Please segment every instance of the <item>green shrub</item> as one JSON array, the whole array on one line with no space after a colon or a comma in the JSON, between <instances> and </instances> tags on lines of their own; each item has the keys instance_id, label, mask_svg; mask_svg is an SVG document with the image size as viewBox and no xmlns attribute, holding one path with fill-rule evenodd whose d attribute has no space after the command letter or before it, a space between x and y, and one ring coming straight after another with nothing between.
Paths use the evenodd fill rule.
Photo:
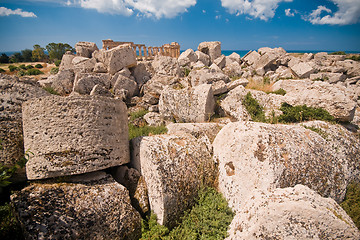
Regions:
<instances>
[{"instance_id":1,"label":"green shrub","mask_svg":"<svg viewBox=\"0 0 360 240\"><path fill-rule=\"evenodd\" d=\"M266 119L265 114L262 107L257 101L257 100L253 98L250 92L249 91L243 100L243 102L242 102L250 116L251 116L251 119L256 122L266 122Z\"/></svg>"},{"instance_id":2,"label":"green shrub","mask_svg":"<svg viewBox=\"0 0 360 240\"><path fill-rule=\"evenodd\" d=\"M337 52L333 52L328 55L345 55L347 54L343 51L335 51Z\"/></svg>"},{"instance_id":3,"label":"green shrub","mask_svg":"<svg viewBox=\"0 0 360 240\"><path fill-rule=\"evenodd\" d=\"M54 75L58 73L59 72L59 68L57 67L55 67L50 70L50 74L53 74Z\"/></svg>"},{"instance_id":4,"label":"green shrub","mask_svg":"<svg viewBox=\"0 0 360 240\"><path fill-rule=\"evenodd\" d=\"M283 103L280 109L283 113L283 114L278 117L278 121L280 122L287 123L292 123L305 121L316 120L330 121L330 122L334 121L334 117L330 115L327 111L321 108L319 108L307 107L306 105L296 106L292 106L286 103Z\"/></svg>"},{"instance_id":5,"label":"green shrub","mask_svg":"<svg viewBox=\"0 0 360 240\"><path fill-rule=\"evenodd\" d=\"M17 67L13 65L9 65L8 67L10 71L10 72L14 72L14 71L18 70L18 67Z\"/></svg>"},{"instance_id":6,"label":"green shrub","mask_svg":"<svg viewBox=\"0 0 360 240\"><path fill-rule=\"evenodd\" d=\"M36 63L35 68L40 68L38 69L43 68L43 65L39 64L38 64L37 65Z\"/></svg>"},{"instance_id":7,"label":"green shrub","mask_svg":"<svg viewBox=\"0 0 360 240\"><path fill-rule=\"evenodd\" d=\"M26 70L26 68L25 64L21 64L21 66L20 64L18 68L25 70Z\"/></svg>"},{"instance_id":8,"label":"green shrub","mask_svg":"<svg viewBox=\"0 0 360 240\"><path fill-rule=\"evenodd\" d=\"M340 205L352 219L355 224L360 231L360 183L351 183L347 188L345 199Z\"/></svg>"},{"instance_id":9,"label":"green shrub","mask_svg":"<svg viewBox=\"0 0 360 240\"><path fill-rule=\"evenodd\" d=\"M360 55L356 56L357 55L352 55L354 56L348 57L345 59L350 59L356 61L360 61Z\"/></svg>"},{"instance_id":10,"label":"green shrub","mask_svg":"<svg viewBox=\"0 0 360 240\"><path fill-rule=\"evenodd\" d=\"M59 67L61 63L61 60L55 60L54 63L56 66L57 67Z\"/></svg>"},{"instance_id":11,"label":"green shrub","mask_svg":"<svg viewBox=\"0 0 360 240\"><path fill-rule=\"evenodd\" d=\"M43 89L51 94L56 95L60 95L54 88L50 87L44 87Z\"/></svg>"},{"instance_id":12,"label":"green shrub","mask_svg":"<svg viewBox=\"0 0 360 240\"><path fill-rule=\"evenodd\" d=\"M0 68L0 73L2 73L6 72L4 69Z\"/></svg>"},{"instance_id":13,"label":"green shrub","mask_svg":"<svg viewBox=\"0 0 360 240\"><path fill-rule=\"evenodd\" d=\"M270 93L284 96L286 93L287 92L283 89L281 88L275 91L269 92L266 92L269 94Z\"/></svg>"},{"instance_id":14,"label":"green shrub","mask_svg":"<svg viewBox=\"0 0 360 240\"><path fill-rule=\"evenodd\" d=\"M21 70L17 72L17 76L23 76L27 75L27 72L23 70Z\"/></svg>"},{"instance_id":15,"label":"green shrub","mask_svg":"<svg viewBox=\"0 0 360 240\"><path fill-rule=\"evenodd\" d=\"M33 69L35 67L31 65L27 65L26 68L27 69Z\"/></svg>"},{"instance_id":16,"label":"green shrub","mask_svg":"<svg viewBox=\"0 0 360 240\"><path fill-rule=\"evenodd\" d=\"M187 77L190 73L191 70L187 68L185 68L184 71L184 76Z\"/></svg>"},{"instance_id":17,"label":"green shrub","mask_svg":"<svg viewBox=\"0 0 360 240\"><path fill-rule=\"evenodd\" d=\"M263 77L263 84L265 85L270 84L270 78L268 76L264 76L266 77Z\"/></svg>"},{"instance_id":18,"label":"green shrub","mask_svg":"<svg viewBox=\"0 0 360 240\"><path fill-rule=\"evenodd\" d=\"M173 239L223 239L227 237L227 230L233 218L234 214L229 207L224 197L213 188L204 188L199 191L195 206L185 214L180 225L179 225L170 232L166 227L158 225L156 221L156 217L153 213L147 221L143 221L142 228L142 239L164 239L168 240Z\"/></svg>"},{"instance_id":19,"label":"green shrub","mask_svg":"<svg viewBox=\"0 0 360 240\"><path fill-rule=\"evenodd\" d=\"M141 118L145 116L149 111L144 109L134 112L132 112L128 115L130 115L130 121L132 121L138 118Z\"/></svg>"},{"instance_id":20,"label":"green shrub","mask_svg":"<svg viewBox=\"0 0 360 240\"><path fill-rule=\"evenodd\" d=\"M129 139L132 139L141 136L149 136L150 134L154 135L163 134L167 133L167 129L166 126L160 126L154 127L156 126L150 126L146 125L141 127L136 126L131 123L130 122L128 126L129 128Z\"/></svg>"},{"instance_id":21,"label":"green shrub","mask_svg":"<svg viewBox=\"0 0 360 240\"><path fill-rule=\"evenodd\" d=\"M9 203L5 203L5 205L0 206L0 239L5 240L24 239L20 225L13 213L11 209L11 207Z\"/></svg>"},{"instance_id":22,"label":"green shrub","mask_svg":"<svg viewBox=\"0 0 360 240\"><path fill-rule=\"evenodd\" d=\"M43 72L38 69L34 68L32 69L27 70L27 75L36 75L45 74Z\"/></svg>"},{"instance_id":23,"label":"green shrub","mask_svg":"<svg viewBox=\"0 0 360 240\"><path fill-rule=\"evenodd\" d=\"M321 128L311 127L310 125L310 127L303 125L304 128L308 129L317 133L323 138L326 140L328 136L328 133L327 133L323 130Z\"/></svg>"}]
</instances>

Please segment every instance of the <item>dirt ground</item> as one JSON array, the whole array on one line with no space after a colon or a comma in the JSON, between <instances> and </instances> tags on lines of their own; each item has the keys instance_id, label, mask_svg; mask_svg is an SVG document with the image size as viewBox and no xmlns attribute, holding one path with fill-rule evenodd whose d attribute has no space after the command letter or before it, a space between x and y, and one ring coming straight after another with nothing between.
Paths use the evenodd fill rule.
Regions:
<instances>
[{"instance_id":1,"label":"dirt ground","mask_svg":"<svg viewBox=\"0 0 360 240\"><path fill-rule=\"evenodd\" d=\"M46 63L42 62L23 62L19 63L12 63L0 64L0 68L4 69L6 72L3 73L10 75L16 75L18 71L16 71L10 72L8 67L11 65L18 67L23 64L26 66L31 65L34 67L38 64L40 64L44 67L39 69L40 71L44 72L44 74L28 76L36 79L39 80L43 78L47 78L50 74L51 69L56 67L55 64Z\"/></svg>"}]
</instances>

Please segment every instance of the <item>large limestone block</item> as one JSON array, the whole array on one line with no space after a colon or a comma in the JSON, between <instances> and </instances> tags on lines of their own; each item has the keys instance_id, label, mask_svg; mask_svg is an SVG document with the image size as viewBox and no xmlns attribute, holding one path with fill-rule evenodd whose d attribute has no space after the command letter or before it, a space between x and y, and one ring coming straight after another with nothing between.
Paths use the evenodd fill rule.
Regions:
<instances>
[{"instance_id":1,"label":"large limestone block","mask_svg":"<svg viewBox=\"0 0 360 240\"><path fill-rule=\"evenodd\" d=\"M239 85L228 93L225 99L222 100L220 104L221 108L230 116L237 120L238 121L250 120L251 118L246 109L243 105L242 102L247 93L247 90L241 85Z\"/></svg>"},{"instance_id":2,"label":"large limestone block","mask_svg":"<svg viewBox=\"0 0 360 240\"><path fill-rule=\"evenodd\" d=\"M194 63L198 61L198 57L193 50L194 49L188 49L185 51L179 56L178 61L181 66L184 66L192 62Z\"/></svg>"},{"instance_id":3,"label":"large limestone block","mask_svg":"<svg viewBox=\"0 0 360 240\"><path fill-rule=\"evenodd\" d=\"M22 103L33 98L41 97L50 95L49 93L39 87L36 83L29 81L20 81L17 77L0 74L0 138L1 142L0 155L0 165L4 165L10 167L14 166L24 155L22 118ZM25 178L25 173L20 177Z\"/></svg>"},{"instance_id":4,"label":"large limestone block","mask_svg":"<svg viewBox=\"0 0 360 240\"><path fill-rule=\"evenodd\" d=\"M302 105L306 104L308 106L326 109L329 113L337 119L341 121L347 121L351 122L354 116L356 106L356 102L354 101L347 95L345 87L335 84L331 84L326 82L306 80L280 80L273 85L273 92L281 88L285 90L287 93L285 97L286 102L292 105Z\"/></svg>"},{"instance_id":5,"label":"large limestone block","mask_svg":"<svg viewBox=\"0 0 360 240\"><path fill-rule=\"evenodd\" d=\"M152 78L153 74L154 71L152 67L151 62L143 62L145 61L138 63L137 66L131 69L132 76L134 76L135 80L140 88L148 81Z\"/></svg>"},{"instance_id":6,"label":"large limestone block","mask_svg":"<svg viewBox=\"0 0 360 240\"><path fill-rule=\"evenodd\" d=\"M291 67L292 71L300 78L306 78L310 77L310 74L314 73L316 70L313 65L314 64L304 62L300 62L292 66Z\"/></svg>"},{"instance_id":7,"label":"large limestone block","mask_svg":"<svg viewBox=\"0 0 360 240\"><path fill-rule=\"evenodd\" d=\"M93 58L87 58L78 56L73 58L72 63L74 67L74 72L77 73L91 73L94 69L96 62L97 61Z\"/></svg>"},{"instance_id":8,"label":"large limestone block","mask_svg":"<svg viewBox=\"0 0 360 240\"><path fill-rule=\"evenodd\" d=\"M99 85L103 86L108 89L110 88L110 75L106 73L94 73L90 74L88 73L85 73L81 74L77 74L74 83L73 87L73 91L77 92L81 94L90 94L91 90L93 89L95 85Z\"/></svg>"},{"instance_id":9,"label":"large limestone block","mask_svg":"<svg viewBox=\"0 0 360 240\"><path fill-rule=\"evenodd\" d=\"M213 143L214 155L219 160L219 188L229 202L230 207L243 206L244 202L252 193L255 189L264 190L280 187L290 187L300 184L306 185L325 197L330 197L339 202L344 199L347 185L352 181L359 181L360 141L356 136L340 125L334 125L319 121L315 121L294 125L270 124L250 122L236 122L227 124L218 134ZM318 129L316 133L309 128Z\"/></svg>"},{"instance_id":10,"label":"large limestone block","mask_svg":"<svg viewBox=\"0 0 360 240\"><path fill-rule=\"evenodd\" d=\"M56 75L52 75L48 77L47 81L53 89L61 95L63 95L71 93L73 89L73 87L75 76L73 71L69 70L60 70Z\"/></svg>"},{"instance_id":11,"label":"large limestone block","mask_svg":"<svg viewBox=\"0 0 360 240\"><path fill-rule=\"evenodd\" d=\"M198 61L202 62L205 66L209 66L210 64L210 57L206 54L200 51L196 51L195 54L197 55L198 59Z\"/></svg>"},{"instance_id":12,"label":"large limestone block","mask_svg":"<svg viewBox=\"0 0 360 240\"><path fill-rule=\"evenodd\" d=\"M187 209L193 206L196 195L202 184L207 185L212 184L216 172L213 161L205 143L198 140L190 135L183 133L179 135L162 135L147 137L142 137L132 140L132 147L134 150L132 153L132 164L144 177L147 186L150 205L151 210L157 215L159 223L169 227L173 227Z\"/></svg>"},{"instance_id":13,"label":"large limestone block","mask_svg":"<svg viewBox=\"0 0 360 240\"><path fill-rule=\"evenodd\" d=\"M136 58L135 52L134 51L130 45L124 44L126 45L121 45L119 46L106 51L102 51L99 57L98 58L103 60L108 69L108 73L113 74L114 74L119 71L125 67L129 68L134 67L135 67L137 63Z\"/></svg>"},{"instance_id":14,"label":"large limestone block","mask_svg":"<svg viewBox=\"0 0 360 240\"><path fill-rule=\"evenodd\" d=\"M126 97L129 98L133 97L138 91L138 86L136 82L132 79L123 75L124 74L118 74L118 73L114 75L111 81L116 83L113 86L114 93L116 94L117 91L121 90L125 90L126 92Z\"/></svg>"},{"instance_id":15,"label":"large limestone block","mask_svg":"<svg viewBox=\"0 0 360 240\"><path fill-rule=\"evenodd\" d=\"M23 104L23 113L24 141L25 149L30 149L34 154L27 163L26 169L28 179L40 179L61 176L65 176L90 172L128 163L129 161L128 129L127 122L127 110L125 104L120 100L98 97L86 96L62 97L52 96L31 100Z\"/></svg>"},{"instance_id":16,"label":"large limestone block","mask_svg":"<svg viewBox=\"0 0 360 240\"><path fill-rule=\"evenodd\" d=\"M204 42L200 43L198 47L198 51L202 52L209 56L210 57L210 61L213 63L215 59L216 59L221 56L221 42L217 41L213 41L215 42Z\"/></svg>"},{"instance_id":17,"label":"large limestone block","mask_svg":"<svg viewBox=\"0 0 360 240\"><path fill-rule=\"evenodd\" d=\"M67 51L63 56L61 62L61 63L59 67L59 71L68 70L72 70L72 71L74 70L74 66L72 62L72 61L75 57L75 56L71 51Z\"/></svg>"},{"instance_id":18,"label":"large limestone block","mask_svg":"<svg viewBox=\"0 0 360 240\"><path fill-rule=\"evenodd\" d=\"M262 69L269 68L271 64L274 64L275 62L281 55L274 51L270 51L260 56L260 57L256 62L255 60L253 67L256 69Z\"/></svg>"},{"instance_id":19,"label":"large limestone block","mask_svg":"<svg viewBox=\"0 0 360 240\"><path fill-rule=\"evenodd\" d=\"M220 71L221 72L210 70L212 69L205 68L201 68L203 69L193 69L190 73L188 77L189 80L190 79L192 87L197 86L203 84L210 84L214 82L220 81L224 81L226 83L230 82L230 81L229 77Z\"/></svg>"},{"instance_id":20,"label":"large limestone block","mask_svg":"<svg viewBox=\"0 0 360 240\"><path fill-rule=\"evenodd\" d=\"M79 42L75 44L75 48L77 56L80 56L90 58L92 57L92 53L97 50L98 50L98 48L96 44L92 42Z\"/></svg>"},{"instance_id":21,"label":"large limestone block","mask_svg":"<svg viewBox=\"0 0 360 240\"><path fill-rule=\"evenodd\" d=\"M239 209L230 226L229 236L226 240L249 239L360 239L360 233L350 218L345 212L335 201L330 198L323 198L315 192L307 187L302 185L296 185L295 187L280 189L275 189L269 192L265 191L256 191L252 194L251 198L246 201L243 207Z\"/></svg>"},{"instance_id":22,"label":"large limestone block","mask_svg":"<svg viewBox=\"0 0 360 240\"><path fill-rule=\"evenodd\" d=\"M243 59L241 59L249 65L252 65L258 61L260 59L261 55L255 51L252 51L252 52L243 57Z\"/></svg>"},{"instance_id":23,"label":"large limestone block","mask_svg":"<svg viewBox=\"0 0 360 240\"><path fill-rule=\"evenodd\" d=\"M241 63L241 59L240 55L235 52L233 52L233 53L226 57L226 61L227 65L229 60L229 63L234 62L236 62L240 64Z\"/></svg>"},{"instance_id":24,"label":"large limestone block","mask_svg":"<svg viewBox=\"0 0 360 240\"><path fill-rule=\"evenodd\" d=\"M169 120L174 119L178 122L204 122L210 119L214 112L215 104L212 89L210 84L203 84L191 89L186 89L176 90L170 87L164 88L160 97L159 104L159 112L164 118Z\"/></svg>"},{"instance_id":25,"label":"large limestone block","mask_svg":"<svg viewBox=\"0 0 360 240\"><path fill-rule=\"evenodd\" d=\"M24 231L26 239L119 239L117 240L128 239L135 240L140 238L141 234L141 218L139 213L131 206L129 194L126 188L116 182L109 176L103 179L84 182L76 182L45 184L33 184L25 188L19 192L11 196L13 205L21 223L24 227Z\"/></svg>"},{"instance_id":26,"label":"large limestone block","mask_svg":"<svg viewBox=\"0 0 360 240\"><path fill-rule=\"evenodd\" d=\"M180 66L176 58L174 58L167 56L157 55L153 61L152 64L152 66L156 74L171 76L180 76L181 71L180 70Z\"/></svg>"}]
</instances>

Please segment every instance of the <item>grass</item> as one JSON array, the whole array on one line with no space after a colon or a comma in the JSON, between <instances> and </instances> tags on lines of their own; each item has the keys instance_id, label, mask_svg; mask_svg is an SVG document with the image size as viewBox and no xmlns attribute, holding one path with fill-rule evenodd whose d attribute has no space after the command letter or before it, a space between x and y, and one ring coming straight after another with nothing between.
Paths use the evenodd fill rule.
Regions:
<instances>
[{"instance_id":1,"label":"grass","mask_svg":"<svg viewBox=\"0 0 360 240\"><path fill-rule=\"evenodd\" d=\"M331 115L325 110L321 108L318 108L308 107L305 105L293 106L289 104L285 103L283 103L280 109L283 113L283 114L278 117L278 121L284 123L293 123L306 121L317 120L321 120L331 122L335 121L334 117Z\"/></svg>"},{"instance_id":2,"label":"grass","mask_svg":"<svg viewBox=\"0 0 360 240\"><path fill-rule=\"evenodd\" d=\"M348 185L346 194L345 199L340 205L352 219L358 229L360 230L360 183L356 183L354 182Z\"/></svg>"},{"instance_id":3,"label":"grass","mask_svg":"<svg viewBox=\"0 0 360 240\"><path fill-rule=\"evenodd\" d=\"M360 55L356 56L357 55L354 55L350 57L345 58L348 59L356 61L360 61Z\"/></svg>"},{"instance_id":4,"label":"grass","mask_svg":"<svg viewBox=\"0 0 360 240\"><path fill-rule=\"evenodd\" d=\"M60 95L54 88L50 87L44 87L43 89L51 94L56 95Z\"/></svg>"},{"instance_id":5,"label":"grass","mask_svg":"<svg viewBox=\"0 0 360 240\"><path fill-rule=\"evenodd\" d=\"M249 91L243 100L243 102L242 102L250 116L251 116L252 121L259 122L266 122L266 118L263 109L262 105L261 107L257 100L253 98L250 92Z\"/></svg>"},{"instance_id":6,"label":"grass","mask_svg":"<svg viewBox=\"0 0 360 240\"><path fill-rule=\"evenodd\" d=\"M343 51L335 51L337 52L333 52L328 55L345 55L347 54Z\"/></svg>"},{"instance_id":7,"label":"grass","mask_svg":"<svg viewBox=\"0 0 360 240\"><path fill-rule=\"evenodd\" d=\"M130 115L130 121L132 121L138 118L141 118L145 116L149 111L144 109L141 109L141 110L134 112L132 112L128 115Z\"/></svg>"},{"instance_id":8,"label":"grass","mask_svg":"<svg viewBox=\"0 0 360 240\"><path fill-rule=\"evenodd\" d=\"M0 206L0 239L5 240L7 240L24 239L20 225L13 213L11 209L11 207L9 203L5 203L5 204Z\"/></svg>"},{"instance_id":9,"label":"grass","mask_svg":"<svg viewBox=\"0 0 360 240\"><path fill-rule=\"evenodd\" d=\"M59 68L57 67L55 67L50 70L50 74L54 75L58 73L59 72Z\"/></svg>"},{"instance_id":10,"label":"grass","mask_svg":"<svg viewBox=\"0 0 360 240\"><path fill-rule=\"evenodd\" d=\"M27 74L23 73L18 74L18 71L22 70L25 72L27 71L25 70L34 69L31 67L38 68L39 65L43 66L42 67L41 71L44 72L38 75L33 75L35 79L39 80L40 79L45 76L49 76L52 68L55 67L55 64L52 64L40 62L28 62L26 63L12 63L0 64L0 67L6 71L2 73L4 73L8 75L25 75ZM21 69L20 66L24 64L26 69Z\"/></svg>"},{"instance_id":11,"label":"grass","mask_svg":"<svg viewBox=\"0 0 360 240\"><path fill-rule=\"evenodd\" d=\"M129 132L129 138L130 140L137 137L142 136L156 135L163 134L167 133L168 128L167 130L166 126L150 126L146 125L141 127L138 127L131 123L128 124Z\"/></svg>"},{"instance_id":12,"label":"grass","mask_svg":"<svg viewBox=\"0 0 360 240\"><path fill-rule=\"evenodd\" d=\"M308 129L317 133L323 138L326 140L328 136L328 133L327 133L321 129L320 128L312 127L310 125L310 127L303 125L304 128Z\"/></svg>"},{"instance_id":13,"label":"grass","mask_svg":"<svg viewBox=\"0 0 360 240\"><path fill-rule=\"evenodd\" d=\"M270 92L272 91L272 87L273 83L268 82L270 81L265 80L260 84L255 81L252 79L250 79L248 85L244 88L249 89L257 90L265 92Z\"/></svg>"},{"instance_id":14,"label":"grass","mask_svg":"<svg viewBox=\"0 0 360 240\"><path fill-rule=\"evenodd\" d=\"M287 92L283 89L281 88L275 91L267 92L265 93L269 94L270 94L270 93L284 96L286 93Z\"/></svg>"},{"instance_id":15,"label":"grass","mask_svg":"<svg viewBox=\"0 0 360 240\"><path fill-rule=\"evenodd\" d=\"M234 214L229 207L224 197L213 188L204 188L199 191L195 206L185 214L180 224L171 231L165 227L157 224L156 217L153 213L148 220L142 222L142 240L147 239L164 239L168 240L173 239L223 239L227 237L227 230L234 216Z\"/></svg>"}]
</instances>

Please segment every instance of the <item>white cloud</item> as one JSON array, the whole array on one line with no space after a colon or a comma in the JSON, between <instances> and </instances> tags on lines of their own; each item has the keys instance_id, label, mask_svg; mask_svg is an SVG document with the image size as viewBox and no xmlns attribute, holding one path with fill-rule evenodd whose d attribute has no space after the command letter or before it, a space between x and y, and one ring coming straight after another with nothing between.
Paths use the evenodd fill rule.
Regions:
<instances>
[{"instance_id":1,"label":"white cloud","mask_svg":"<svg viewBox=\"0 0 360 240\"><path fill-rule=\"evenodd\" d=\"M290 17L294 17L295 15L295 13L293 13L292 14L291 9L285 9L285 12L286 16Z\"/></svg>"},{"instance_id":2,"label":"white cloud","mask_svg":"<svg viewBox=\"0 0 360 240\"><path fill-rule=\"evenodd\" d=\"M312 12L309 16L305 17L305 20L309 21L313 24L318 24L322 25L326 24L333 25L342 25L353 24L359 22L360 18L360 0L330 0L338 7L338 11L332 14L332 11L324 6L318 6L318 8Z\"/></svg>"},{"instance_id":3,"label":"white cloud","mask_svg":"<svg viewBox=\"0 0 360 240\"><path fill-rule=\"evenodd\" d=\"M269 19L274 17L276 10L280 2L292 2L292 0L221 0L222 4L223 7L228 9L228 11L232 14L236 14L237 16L241 14L247 14L255 18L259 18L262 20L266 21Z\"/></svg>"},{"instance_id":4,"label":"white cloud","mask_svg":"<svg viewBox=\"0 0 360 240\"><path fill-rule=\"evenodd\" d=\"M3 7L0 7L0 16L7 16L14 15L18 15L22 17L36 17L34 18L38 17L32 12L23 11L22 9L18 9L14 10Z\"/></svg>"},{"instance_id":5,"label":"white cloud","mask_svg":"<svg viewBox=\"0 0 360 240\"><path fill-rule=\"evenodd\" d=\"M118 14L122 15L129 16L133 13L133 10L127 7L123 0L80 0L80 2L79 3L81 7L89 9L94 9L102 13Z\"/></svg>"}]
</instances>

